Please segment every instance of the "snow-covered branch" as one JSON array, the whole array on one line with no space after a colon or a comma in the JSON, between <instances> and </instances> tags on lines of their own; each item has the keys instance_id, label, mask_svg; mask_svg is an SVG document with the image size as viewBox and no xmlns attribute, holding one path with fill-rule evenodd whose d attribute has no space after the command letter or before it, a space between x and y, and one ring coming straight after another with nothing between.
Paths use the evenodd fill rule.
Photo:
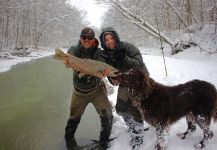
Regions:
<instances>
[{"instance_id":1,"label":"snow-covered branch","mask_svg":"<svg viewBox=\"0 0 217 150\"><path fill-rule=\"evenodd\" d=\"M38 39L36 43L36 48L38 48L38 45L43 32L47 26L53 22L57 21L66 17L72 16L78 13L75 13L77 12L68 14L58 17L54 18L49 21L48 22L42 29L39 34Z\"/></svg>"},{"instance_id":2,"label":"snow-covered branch","mask_svg":"<svg viewBox=\"0 0 217 150\"><path fill-rule=\"evenodd\" d=\"M149 34L155 37L156 38L158 38L158 35L150 30L149 30L143 26L141 22L134 21L133 18L124 11L120 9L119 11L126 17L130 20L126 20L125 18L125 22L126 21L133 23L139 27L144 30ZM112 6L118 9L118 8L120 8L115 5Z\"/></svg>"},{"instance_id":3,"label":"snow-covered branch","mask_svg":"<svg viewBox=\"0 0 217 150\"><path fill-rule=\"evenodd\" d=\"M207 12L209 12L213 10L213 9L217 7L217 3L213 5L207 9Z\"/></svg>"},{"instance_id":4,"label":"snow-covered branch","mask_svg":"<svg viewBox=\"0 0 217 150\"><path fill-rule=\"evenodd\" d=\"M174 42L172 40L165 36L161 35L158 34L158 30L153 26L146 21L142 19L134 13L129 10L117 2L113 0L110 0L114 7L118 9L124 16L131 20L132 20L132 22L143 30L147 32L149 34L155 37L156 38L160 39L171 46L175 45L174 44Z\"/></svg>"}]
</instances>

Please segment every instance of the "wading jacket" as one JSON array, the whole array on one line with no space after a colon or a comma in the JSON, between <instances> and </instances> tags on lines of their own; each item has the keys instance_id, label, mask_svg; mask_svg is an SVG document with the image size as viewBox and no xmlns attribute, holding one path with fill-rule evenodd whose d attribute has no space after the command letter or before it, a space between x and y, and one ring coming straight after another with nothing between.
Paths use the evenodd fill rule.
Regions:
<instances>
[{"instance_id":1,"label":"wading jacket","mask_svg":"<svg viewBox=\"0 0 217 150\"><path fill-rule=\"evenodd\" d=\"M104 50L101 53L101 55L105 58L107 63L111 65L121 71L126 71L133 68L139 69L143 71L145 73L149 75L149 73L143 61L142 55L141 54L138 48L132 44L127 42L121 42L118 34L113 28L109 27L108 28L104 28L103 31L100 36L101 45ZM126 56L122 64L120 64L116 63L114 58L115 52L116 51L120 50L121 49L117 49L111 50L106 47L104 41L103 36L105 32L111 32L114 37L118 48L125 49L126 53Z\"/></svg>"},{"instance_id":2,"label":"wading jacket","mask_svg":"<svg viewBox=\"0 0 217 150\"><path fill-rule=\"evenodd\" d=\"M74 71L73 80L73 84L75 89L80 92L87 93L92 91L98 87L102 85L102 81L97 77L92 76L88 75L81 75L80 72L76 71ZM79 40L79 44L71 47L70 48L67 53L68 53L77 57L81 58L94 59L92 60L104 61L100 54L102 50L99 48L98 47L98 42L96 39L96 44L94 47L87 49L85 49L81 44Z\"/></svg>"}]
</instances>

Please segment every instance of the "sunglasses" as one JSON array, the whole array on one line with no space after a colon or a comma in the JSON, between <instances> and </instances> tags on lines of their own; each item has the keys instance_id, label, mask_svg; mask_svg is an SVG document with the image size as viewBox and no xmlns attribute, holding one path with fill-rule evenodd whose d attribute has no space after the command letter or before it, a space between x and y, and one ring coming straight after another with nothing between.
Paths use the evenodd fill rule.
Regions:
<instances>
[{"instance_id":1,"label":"sunglasses","mask_svg":"<svg viewBox=\"0 0 217 150\"><path fill-rule=\"evenodd\" d=\"M83 40L89 39L87 40L93 40L94 37L92 36L83 36L79 37Z\"/></svg>"}]
</instances>

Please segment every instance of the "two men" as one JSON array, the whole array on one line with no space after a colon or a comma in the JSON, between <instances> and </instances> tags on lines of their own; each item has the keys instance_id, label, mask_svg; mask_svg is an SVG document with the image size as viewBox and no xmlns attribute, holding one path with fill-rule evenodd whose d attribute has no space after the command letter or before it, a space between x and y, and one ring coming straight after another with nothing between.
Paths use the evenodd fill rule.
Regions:
<instances>
[{"instance_id":1,"label":"two men","mask_svg":"<svg viewBox=\"0 0 217 150\"><path fill-rule=\"evenodd\" d=\"M86 28L81 31L80 39L78 45L71 47L68 51L69 54L74 55L80 58L85 58L103 61L116 68L120 71L126 71L132 68L136 68L142 70L149 75L149 73L143 61L142 56L138 48L136 48L133 44L125 42L120 41L119 36L113 28L109 27L103 30L100 36L101 45L104 50L102 51L98 46L98 42L92 29ZM73 147L72 144L75 140L74 135L82 115L87 104L91 102L95 107L101 119L101 123L102 129L100 133L100 142L106 144L109 138L112 126L112 109L105 92L103 89L104 84L99 78L91 76L82 76L79 72L75 71L73 77L74 91L72 97L71 105L70 114L65 131L65 135L66 143L68 148ZM137 108L133 107L130 99L128 93L127 88L123 88L120 84L118 92L116 108L116 112L123 117L132 135L131 144L133 149L136 149L143 141L143 137L144 125L140 113ZM65 59L65 64L68 65L67 59Z\"/></svg>"}]
</instances>

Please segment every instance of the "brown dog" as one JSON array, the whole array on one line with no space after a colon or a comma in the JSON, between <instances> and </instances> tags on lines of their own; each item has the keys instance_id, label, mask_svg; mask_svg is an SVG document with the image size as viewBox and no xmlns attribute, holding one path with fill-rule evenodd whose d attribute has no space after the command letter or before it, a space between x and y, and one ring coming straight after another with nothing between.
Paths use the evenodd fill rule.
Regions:
<instances>
[{"instance_id":1,"label":"brown dog","mask_svg":"<svg viewBox=\"0 0 217 150\"><path fill-rule=\"evenodd\" d=\"M198 144L195 144L195 148L205 148L205 142L213 137L213 132L209 129L212 117L217 120L216 108L217 102L217 93L216 88L212 84L205 81L197 80L193 80L186 83L175 86L166 86L156 82L141 71L132 69L128 71L123 73L118 73L116 77L110 78L114 84L120 84L124 86L128 87L130 98L134 106L137 106L141 113L144 120L156 128L157 141L156 148L159 150L166 149L167 145L165 135L168 131L169 126L181 118L185 116L188 124L188 129L183 133L178 135L183 139L192 132L196 130L196 123L202 129L204 137Z\"/></svg>"}]
</instances>

